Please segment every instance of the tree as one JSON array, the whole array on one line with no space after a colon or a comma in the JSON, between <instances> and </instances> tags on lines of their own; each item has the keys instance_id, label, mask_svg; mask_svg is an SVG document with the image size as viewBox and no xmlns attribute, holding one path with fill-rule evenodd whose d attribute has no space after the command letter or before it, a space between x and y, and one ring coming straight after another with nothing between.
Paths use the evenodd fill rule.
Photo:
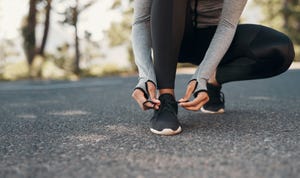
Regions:
<instances>
[{"instance_id":1,"label":"tree","mask_svg":"<svg viewBox=\"0 0 300 178\"><path fill-rule=\"evenodd\" d=\"M269 12L265 14L265 19L264 23L281 30L288 34L290 36L294 43L296 48L296 54L298 50L298 52L297 56L300 57L300 4L300 0L255 0L255 3L261 5L263 10L263 12Z\"/></svg>"},{"instance_id":2,"label":"tree","mask_svg":"<svg viewBox=\"0 0 300 178\"><path fill-rule=\"evenodd\" d=\"M44 56L44 51L46 44L48 36L48 34L50 26L51 12L52 0L45 0L47 4L45 7L45 12L46 10L45 14L44 29L42 41L39 49L38 54L41 54L39 55Z\"/></svg>"},{"instance_id":3,"label":"tree","mask_svg":"<svg viewBox=\"0 0 300 178\"><path fill-rule=\"evenodd\" d=\"M111 26L107 34L110 40L110 46L116 46L124 44L122 43L127 43L130 41L131 25L132 20L133 10L132 8L127 8L129 9L122 10L122 14L123 18L121 22L116 23L116 22L111 24ZM112 5L111 8L112 9L121 9L122 4L121 0L115 0ZM130 3L134 2L132 1L134 0L129 0Z\"/></svg>"},{"instance_id":4,"label":"tree","mask_svg":"<svg viewBox=\"0 0 300 178\"><path fill-rule=\"evenodd\" d=\"M36 53L37 54L44 56L44 50L46 45L50 24L51 8L52 0L30 0L29 3L29 11L25 21L22 27L22 33L24 40L23 45L29 66L31 67L32 63L33 63ZM37 47L36 40L36 35L37 17L38 13L42 12L37 9L37 5L40 3L46 3L45 10L45 16L44 29L42 41L40 47Z\"/></svg>"},{"instance_id":5,"label":"tree","mask_svg":"<svg viewBox=\"0 0 300 178\"><path fill-rule=\"evenodd\" d=\"M27 59L28 64L31 65L33 61L34 57L36 53L36 38L35 33L36 33L35 29L36 25L36 21L37 7L36 9L37 0L30 0L29 3L29 8L28 17L26 18L26 22L23 24L22 31L24 42L23 44L25 52Z\"/></svg>"},{"instance_id":6,"label":"tree","mask_svg":"<svg viewBox=\"0 0 300 178\"><path fill-rule=\"evenodd\" d=\"M95 0L92 0L85 4L81 6L79 3L79 0L75 0L74 6L71 6L67 8L65 12L61 13L62 14L64 15L64 19L62 22L63 24L67 24L73 26L74 28L74 34L75 48L75 52L74 67L73 71L75 74L79 74L80 72L80 65L79 67L80 59L80 47L78 33L78 22L79 16L83 11L87 9L95 3Z\"/></svg>"},{"instance_id":7,"label":"tree","mask_svg":"<svg viewBox=\"0 0 300 178\"><path fill-rule=\"evenodd\" d=\"M132 69L137 70L136 66L134 62L133 52L132 47L130 41L132 22L133 10L132 8L128 8L124 10L122 10L122 12L123 18L121 22L116 22L112 23L110 28L106 33L109 39L109 45L112 47L121 45L125 45L127 48L129 59L129 61L132 67ZM115 0L111 7L111 9L121 9L122 3L120 0ZM133 0L128 0L129 3L133 3Z\"/></svg>"},{"instance_id":8,"label":"tree","mask_svg":"<svg viewBox=\"0 0 300 178\"><path fill-rule=\"evenodd\" d=\"M300 30L300 0L284 0L283 5L282 11L284 22L283 28L288 32L295 42L299 45L300 45L300 34L299 36Z\"/></svg>"}]
</instances>

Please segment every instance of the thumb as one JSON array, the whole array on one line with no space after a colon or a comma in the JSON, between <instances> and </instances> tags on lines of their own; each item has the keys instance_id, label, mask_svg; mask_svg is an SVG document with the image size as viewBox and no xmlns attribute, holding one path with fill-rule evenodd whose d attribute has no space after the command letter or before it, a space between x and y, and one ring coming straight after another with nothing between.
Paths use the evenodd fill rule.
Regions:
<instances>
[{"instance_id":1,"label":"thumb","mask_svg":"<svg viewBox=\"0 0 300 178\"><path fill-rule=\"evenodd\" d=\"M152 103L154 103L158 105L160 104L160 102L156 97L156 89L155 85L151 82L147 82L147 86L150 99L154 102Z\"/></svg>"},{"instance_id":2,"label":"thumb","mask_svg":"<svg viewBox=\"0 0 300 178\"><path fill-rule=\"evenodd\" d=\"M184 97L177 101L181 102L185 102L189 100L196 86L197 81L193 81L189 82L189 83L187 87L186 92L184 96Z\"/></svg>"}]
</instances>

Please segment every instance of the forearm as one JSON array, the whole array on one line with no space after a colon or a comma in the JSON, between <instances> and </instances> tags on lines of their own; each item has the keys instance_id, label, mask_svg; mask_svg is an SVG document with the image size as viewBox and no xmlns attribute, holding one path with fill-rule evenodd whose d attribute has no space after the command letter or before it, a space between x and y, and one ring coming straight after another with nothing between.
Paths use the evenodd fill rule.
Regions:
<instances>
[{"instance_id":1,"label":"forearm","mask_svg":"<svg viewBox=\"0 0 300 178\"><path fill-rule=\"evenodd\" d=\"M239 19L244 8L246 4L247 0L224 0L224 4L221 17L217 29L208 49L204 58L201 64L200 64L192 78L192 79L197 80L198 84L195 92L203 90L207 90L206 84L208 80L213 74L221 60L227 51L233 39Z\"/></svg>"},{"instance_id":2,"label":"forearm","mask_svg":"<svg viewBox=\"0 0 300 178\"><path fill-rule=\"evenodd\" d=\"M152 81L156 86L156 80L151 53L151 42L150 21L150 17L151 1L149 0L137 0L135 1L134 10L134 22L132 28L132 43L134 55L135 62L138 68L139 74L139 82L137 86L138 87L143 89L147 92L145 87L145 83L148 81Z\"/></svg>"}]
</instances>

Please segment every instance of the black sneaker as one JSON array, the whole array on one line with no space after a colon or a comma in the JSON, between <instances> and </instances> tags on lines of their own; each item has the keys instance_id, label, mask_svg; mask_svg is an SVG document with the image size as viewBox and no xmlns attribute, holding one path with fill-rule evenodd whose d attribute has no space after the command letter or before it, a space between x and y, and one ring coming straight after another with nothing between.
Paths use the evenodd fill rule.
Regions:
<instances>
[{"instance_id":1,"label":"black sneaker","mask_svg":"<svg viewBox=\"0 0 300 178\"><path fill-rule=\"evenodd\" d=\"M209 96L209 100L201 109L202 112L205 113L215 114L220 113L224 113L225 111L225 100L224 95L221 91L222 86L216 86L209 84L207 84L207 91Z\"/></svg>"},{"instance_id":2,"label":"black sneaker","mask_svg":"<svg viewBox=\"0 0 300 178\"><path fill-rule=\"evenodd\" d=\"M161 103L159 110L154 110L154 115L151 120L151 125L150 129L153 133L161 135L174 135L179 133L182 131L181 126L179 122L177 117L178 109L178 105L173 95L169 94L164 94L159 97L159 99Z\"/></svg>"}]
</instances>

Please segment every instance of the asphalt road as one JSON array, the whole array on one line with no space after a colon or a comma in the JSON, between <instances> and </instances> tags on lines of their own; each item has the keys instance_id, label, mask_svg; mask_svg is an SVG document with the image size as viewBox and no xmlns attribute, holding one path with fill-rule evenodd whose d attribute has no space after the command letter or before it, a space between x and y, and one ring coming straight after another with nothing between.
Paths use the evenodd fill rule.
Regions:
<instances>
[{"instance_id":1,"label":"asphalt road","mask_svg":"<svg viewBox=\"0 0 300 178\"><path fill-rule=\"evenodd\" d=\"M76 82L60 81L44 82L38 81L0 82L0 177L26 177L30 178L39 177L137 177L206 177L213 178L217 177L234 178L298 178L300 173L300 70L292 70L280 76L265 80L257 80L231 83L224 85L223 89L226 99L226 113L221 115L209 115L180 109L179 115L184 131L178 136L158 136L150 133L148 126L152 112L142 112L131 98L131 92L136 83L136 77L114 77L98 79L86 79ZM178 98L183 95L186 83L190 76L186 75L178 75L176 82L177 94Z\"/></svg>"}]
</instances>

